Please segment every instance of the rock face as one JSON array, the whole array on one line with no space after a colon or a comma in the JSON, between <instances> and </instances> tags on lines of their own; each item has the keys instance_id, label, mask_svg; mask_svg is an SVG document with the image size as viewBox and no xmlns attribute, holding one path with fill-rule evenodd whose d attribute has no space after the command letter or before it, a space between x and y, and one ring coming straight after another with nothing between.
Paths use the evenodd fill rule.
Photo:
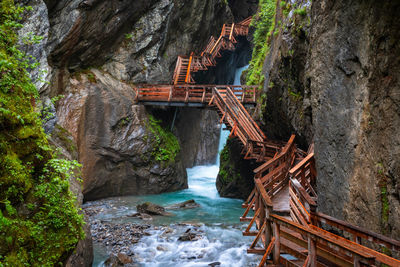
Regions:
<instances>
[{"instance_id":1,"label":"rock face","mask_svg":"<svg viewBox=\"0 0 400 267\"><path fill-rule=\"evenodd\" d=\"M42 5L46 4L49 15L38 21L46 20L49 26L47 36L42 49L46 55L51 68L49 89L42 92L42 99L60 94L67 95L57 106L57 118L61 124L71 132L78 144L79 158L83 166L85 200L124 194L143 194L177 190L186 187L186 175L179 158L175 163L167 165L158 164L151 159L151 152L155 148L146 139L151 140L153 136L145 128L147 111L142 107L132 106L134 97L128 83L170 83L177 55L203 48L211 33L217 33L224 22L233 20L229 6L218 0L196 1L189 2L181 0L123 1L101 1L95 0L85 1L71 0L54 1L50 0L44 1L34 0ZM193 149L183 146L183 150L190 160L184 163L185 167L213 162L215 153L211 147L217 147L218 134L214 129L209 135L210 126L201 120L211 116L206 112L187 124L194 124L193 128L203 127L201 138L207 133L208 144ZM180 143L199 143L197 139L191 140L183 133L184 139ZM81 83L77 78L82 70L88 79ZM96 66L102 72L91 73L92 66Z\"/></svg>"},{"instance_id":2,"label":"rock face","mask_svg":"<svg viewBox=\"0 0 400 267\"><path fill-rule=\"evenodd\" d=\"M321 1L312 5L312 18L311 47L309 74L311 81L313 116L313 122L315 129L315 143L318 177L319 209L333 216L346 219L359 225L400 239L400 160L400 137L397 133L400 125L400 97L398 93L400 88L400 62L393 59L400 55L399 36L400 21L397 14L400 10L400 4L393 2L379 3L371 1L350 4L345 1Z\"/></svg>"},{"instance_id":3,"label":"rock face","mask_svg":"<svg viewBox=\"0 0 400 267\"><path fill-rule=\"evenodd\" d=\"M218 114L212 110L204 110L189 108L179 108L176 122L177 134L181 143L182 154L186 156L182 158L183 164L186 168L192 167L198 165L215 164L218 150L220 131L220 127Z\"/></svg>"},{"instance_id":4,"label":"rock face","mask_svg":"<svg viewBox=\"0 0 400 267\"><path fill-rule=\"evenodd\" d=\"M131 194L146 194L177 190L187 187L186 173L180 161L179 154L172 162L158 161L155 157L155 150L157 149L156 136L151 130L144 106L133 106L134 92L130 86L115 79L109 75L95 69L86 74L80 74L70 79L70 85L66 90L67 94L65 98L59 102L57 114L61 125L70 131L78 143L79 161L83 164L84 188L85 201L111 196Z\"/></svg>"},{"instance_id":5,"label":"rock face","mask_svg":"<svg viewBox=\"0 0 400 267\"><path fill-rule=\"evenodd\" d=\"M399 153L399 136L397 132L400 123L399 108L400 99L397 93L399 89L399 62L392 59L400 54L400 48L396 41L399 37L398 29L400 22L396 14L399 10L400 6L394 2L382 4L372 1L347 3L346 1L314 1L307 7L307 15L289 15L289 19L283 21L283 26L271 41L270 52L265 61L264 68L266 78L264 90L267 94L264 111L259 111L260 118L264 123L264 129L269 137L283 139L287 139L290 133L295 133L300 147L305 148L314 140L318 176L317 185L319 210L332 216L343 219L361 226L400 239L399 186L400 182Z\"/></svg>"},{"instance_id":6,"label":"rock face","mask_svg":"<svg viewBox=\"0 0 400 267\"><path fill-rule=\"evenodd\" d=\"M267 136L271 139L288 140L292 133L296 133L296 143L305 150L312 141L314 132L312 121L311 92L309 86L308 76L306 76L306 63L308 59L309 43L310 19L309 15L304 15L294 14L286 18L280 16L278 11L278 16L279 20L283 20L285 27L275 29L276 34L271 40L270 47L270 53L268 54L263 67L266 77L265 84L263 91L266 95L264 103L258 107L260 116L259 118L260 124Z\"/></svg>"},{"instance_id":7,"label":"rock face","mask_svg":"<svg viewBox=\"0 0 400 267\"><path fill-rule=\"evenodd\" d=\"M202 47L207 40L209 33L209 29L218 29L225 20L232 20L228 6L217 0L199 1L143 0L133 2L128 0L121 1L117 0L105 1L94 0L86 1L56 1L48 0L47 4L49 9L51 27L48 48L51 52L52 65L57 66L58 70L54 72L54 81L58 84L57 91L62 91L66 69L71 70L86 68L90 66L101 66L118 79L127 80L134 82L149 83L170 82L177 54L187 54L191 51Z\"/></svg>"}]
</instances>

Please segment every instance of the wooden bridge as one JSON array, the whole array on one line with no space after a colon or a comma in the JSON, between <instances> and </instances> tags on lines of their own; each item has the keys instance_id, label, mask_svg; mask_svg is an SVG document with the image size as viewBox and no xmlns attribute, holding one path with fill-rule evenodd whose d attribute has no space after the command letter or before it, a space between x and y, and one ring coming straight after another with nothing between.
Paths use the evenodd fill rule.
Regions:
<instances>
[{"instance_id":1,"label":"wooden bridge","mask_svg":"<svg viewBox=\"0 0 400 267\"><path fill-rule=\"evenodd\" d=\"M399 254L400 242L329 216L317 211L317 194L315 188L317 176L315 165L313 146L306 152L296 148L294 134L287 142L273 141L268 139L248 112L244 106L255 106L257 98L256 86L208 85L194 85L190 73L205 68L206 64L214 64L219 51L224 48L231 49L230 44L220 42L235 42L234 36L247 33L249 20L236 25L232 24L224 25L220 38L215 41L210 39L209 44L200 57L195 58L192 53L187 64L182 57L178 58L177 66L172 85L138 85L134 87L137 103L147 105L192 106L214 108L218 113L221 121L231 131L230 136L238 139L242 145L242 154L245 159L254 160L261 165L254 170L254 179L255 187L243 205L244 213L240 220L249 223L242 235L255 237L247 252L263 255L259 266L400 266L400 261L387 255L388 253ZM383 255L379 250L386 251ZM324 229L335 230L330 232Z\"/></svg>"}]
</instances>

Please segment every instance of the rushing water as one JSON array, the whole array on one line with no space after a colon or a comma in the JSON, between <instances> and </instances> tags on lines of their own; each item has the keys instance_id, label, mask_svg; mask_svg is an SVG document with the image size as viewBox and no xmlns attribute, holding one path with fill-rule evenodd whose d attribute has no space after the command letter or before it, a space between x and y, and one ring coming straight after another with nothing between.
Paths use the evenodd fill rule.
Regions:
<instances>
[{"instance_id":1,"label":"rushing water","mask_svg":"<svg viewBox=\"0 0 400 267\"><path fill-rule=\"evenodd\" d=\"M187 169L189 188L181 191L156 195L138 196L131 196L112 198L103 201L108 207L102 212L96 215L96 219L118 222L127 222L144 223L139 219L126 216L136 211L136 205L148 201L164 206L169 206L186 200L193 199L201 206L193 209L173 210L174 216L155 216L151 223L154 227L148 231L150 235L142 237L140 241L131 248L135 254L135 261L141 263L137 266L207 266L211 263L218 262L223 266L256 266L259 261L259 256L250 255L245 252L253 238L241 236L245 226L239 222L239 218L243 211L241 207L242 200L235 199L221 198L216 189L215 183L219 168L219 155L216 165L204 166L197 166ZM203 236L199 240L182 242L177 240L191 225L195 225L196 229ZM95 261L93 266L103 266L103 262L107 257L105 250L99 244L95 244ZM229 133L221 128L221 135L219 147L219 152L223 148ZM237 70L235 84L240 84L240 74L245 67ZM170 229L166 235L166 229Z\"/></svg>"}]
</instances>

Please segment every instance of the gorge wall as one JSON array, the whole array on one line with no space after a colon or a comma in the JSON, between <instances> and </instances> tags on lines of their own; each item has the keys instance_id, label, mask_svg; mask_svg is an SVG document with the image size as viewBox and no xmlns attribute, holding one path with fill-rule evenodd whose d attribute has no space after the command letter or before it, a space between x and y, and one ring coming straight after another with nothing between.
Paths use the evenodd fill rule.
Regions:
<instances>
[{"instance_id":1,"label":"gorge wall","mask_svg":"<svg viewBox=\"0 0 400 267\"><path fill-rule=\"evenodd\" d=\"M174 109L164 109L162 114L156 111L153 119L149 117L153 110L133 105L134 94L131 85L137 83L170 83L177 56L201 51L211 34L217 37L224 22L234 21L229 4L219 0L197 1L168 0L136 1L90 1L49 1L32 0L23 2L34 8L25 18L25 27L20 31L22 36L30 32L36 32L44 38L39 42L25 49L40 61L40 70L31 73L41 94L45 130L50 133L57 124L71 133L77 145L78 157L83 166L85 200L125 194L145 194L176 190L187 187L185 168L198 164L214 163L220 136L215 113L209 111L195 110L178 112L176 127L172 130L179 139L180 146L159 147L159 142L168 131L164 131L172 124ZM50 99L61 94L65 96L54 105ZM166 127L151 126L152 122ZM203 144L197 140L207 140Z\"/></svg>"},{"instance_id":2,"label":"gorge wall","mask_svg":"<svg viewBox=\"0 0 400 267\"><path fill-rule=\"evenodd\" d=\"M397 132L400 123L399 110L400 99L398 94L400 85L399 64L400 47L398 43L400 20L397 15L400 5L394 1L382 3L374 1L326 1L299 1L298 3L277 1L276 10L277 16L268 36L268 47L262 70L265 79L263 83L263 101L259 103L256 116L269 138L287 140L292 132L297 135L296 141L301 148L307 149L308 145L315 141L315 153L318 175L317 186L319 211L380 233L400 239L400 202L399 136Z\"/></svg>"}]
</instances>

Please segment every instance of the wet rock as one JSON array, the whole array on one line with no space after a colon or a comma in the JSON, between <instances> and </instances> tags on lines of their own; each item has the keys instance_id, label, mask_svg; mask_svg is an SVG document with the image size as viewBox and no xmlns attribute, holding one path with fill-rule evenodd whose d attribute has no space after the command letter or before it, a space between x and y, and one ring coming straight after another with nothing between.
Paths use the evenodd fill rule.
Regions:
<instances>
[{"instance_id":1,"label":"wet rock","mask_svg":"<svg viewBox=\"0 0 400 267\"><path fill-rule=\"evenodd\" d=\"M190 227L185 233L178 238L178 241L194 241L198 240L202 238L201 234L200 234L196 232L192 232L192 230Z\"/></svg>"},{"instance_id":2,"label":"wet rock","mask_svg":"<svg viewBox=\"0 0 400 267\"><path fill-rule=\"evenodd\" d=\"M107 267L123 267L124 265L120 260L117 255L113 254L111 254L109 258L104 262L104 265Z\"/></svg>"},{"instance_id":3,"label":"wet rock","mask_svg":"<svg viewBox=\"0 0 400 267\"><path fill-rule=\"evenodd\" d=\"M134 255L130 248L133 244L137 243L144 235L148 234L146 231L152 226L143 224L123 223L117 223L105 222L97 220L91 220L91 230L93 241L101 244L106 247L108 251L117 255L119 253L123 253L130 257Z\"/></svg>"},{"instance_id":4,"label":"wet rock","mask_svg":"<svg viewBox=\"0 0 400 267\"><path fill-rule=\"evenodd\" d=\"M200 206L201 205L194 201L196 200L191 199L183 202L172 205L166 208L169 209L190 209L200 207Z\"/></svg>"},{"instance_id":5,"label":"wet rock","mask_svg":"<svg viewBox=\"0 0 400 267\"><path fill-rule=\"evenodd\" d=\"M145 202L145 203L137 205L137 210L141 213L145 213L154 215L171 216L172 214L165 211L165 208L163 207L150 202Z\"/></svg>"},{"instance_id":6,"label":"wet rock","mask_svg":"<svg viewBox=\"0 0 400 267\"><path fill-rule=\"evenodd\" d=\"M211 267L219 266L222 264L219 262L214 262L209 264L207 265L209 266L213 266Z\"/></svg>"},{"instance_id":7,"label":"wet rock","mask_svg":"<svg viewBox=\"0 0 400 267\"><path fill-rule=\"evenodd\" d=\"M160 245L158 247L157 245L157 250L162 251L168 251L169 250L168 247Z\"/></svg>"},{"instance_id":8,"label":"wet rock","mask_svg":"<svg viewBox=\"0 0 400 267\"><path fill-rule=\"evenodd\" d=\"M127 216L130 217L137 217L143 220L153 220L152 216L148 215L150 214L142 213L135 213Z\"/></svg>"},{"instance_id":9,"label":"wet rock","mask_svg":"<svg viewBox=\"0 0 400 267\"><path fill-rule=\"evenodd\" d=\"M133 263L132 262L132 258L127 255L123 253L118 253L117 258L118 256L119 261L123 264Z\"/></svg>"}]
</instances>

